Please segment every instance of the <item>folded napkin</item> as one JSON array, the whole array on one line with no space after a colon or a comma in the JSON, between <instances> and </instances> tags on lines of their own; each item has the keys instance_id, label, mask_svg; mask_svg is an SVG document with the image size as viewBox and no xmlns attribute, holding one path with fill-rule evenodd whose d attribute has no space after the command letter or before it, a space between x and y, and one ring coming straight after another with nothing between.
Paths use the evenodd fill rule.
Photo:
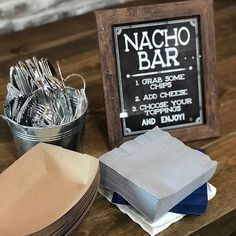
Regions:
<instances>
[{"instance_id":1,"label":"folded napkin","mask_svg":"<svg viewBox=\"0 0 236 236\"><path fill-rule=\"evenodd\" d=\"M183 200L171 209L168 211L181 214L194 215L199 215L203 214L206 210L208 204L207 195L207 184L205 184L203 185L188 196Z\"/></svg>"},{"instance_id":2,"label":"folded napkin","mask_svg":"<svg viewBox=\"0 0 236 236\"><path fill-rule=\"evenodd\" d=\"M208 204L207 187L207 183L206 183L192 193L175 206L171 209L168 211L171 212L180 214L195 215L199 215L203 214L206 210ZM115 204L119 204L130 205L122 196L117 193L114 192L112 198L111 197L111 202Z\"/></svg>"},{"instance_id":3,"label":"folded napkin","mask_svg":"<svg viewBox=\"0 0 236 236\"><path fill-rule=\"evenodd\" d=\"M199 215L203 214L206 210L208 204L207 187L207 183L203 185L188 196L175 206L171 209L168 211L171 212L180 214L195 215ZM130 205L122 196L115 192L114 192L112 197L111 202L117 204L121 204ZM207 152L203 149L197 149L200 151L204 153L206 153Z\"/></svg>"},{"instance_id":4,"label":"folded napkin","mask_svg":"<svg viewBox=\"0 0 236 236\"><path fill-rule=\"evenodd\" d=\"M158 219L159 220L152 221L139 211L138 211L133 207L130 205L121 204L117 204L113 203L114 204L118 207L120 211L128 215L132 220L138 224L148 233L153 236L157 234L167 228L172 224L178 221L185 216L185 214L181 214L170 212L168 212ZM101 186L99 188L99 193L104 196L107 200L111 202L112 197L114 193L105 188ZM210 184L208 182L207 185L207 196L208 200L210 200L215 196L216 192L216 188Z\"/></svg>"},{"instance_id":5,"label":"folded napkin","mask_svg":"<svg viewBox=\"0 0 236 236\"><path fill-rule=\"evenodd\" d=\"M100 157L101 186L105 187L114 192L116 192L126 199L132 206L147 216L150 220L154 221L161 217L185 198L209 180L213 175L216 169L217 162L212 160L206 155L187 146L177 139L173 137L167 132L163 131L156 127L131 141L126 142L119 147L105 154Z\"/></svg>"}]
</instances>

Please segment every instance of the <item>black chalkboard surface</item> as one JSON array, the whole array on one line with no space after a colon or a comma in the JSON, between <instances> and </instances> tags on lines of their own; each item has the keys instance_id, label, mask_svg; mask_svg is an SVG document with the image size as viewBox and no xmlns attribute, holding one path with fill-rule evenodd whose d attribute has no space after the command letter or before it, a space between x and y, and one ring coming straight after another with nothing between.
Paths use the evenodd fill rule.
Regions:
<instances>
[{"instance_id":1,"label":"black chalkboard surface","mask_svg":"<svg viewBox=\"0 0 236 236\"><path fill-rule=\"evenodd\" d=\"M97 11L96 15L101 69L102 74L109 142L111 149L116 146L156 126L169 131L174 136L184 141L196 140L218 136L219 132L218 125L217 90L215 75L215 49L213 4L212 0L194 0L180 1L176 0L168 3Z\"/></svg>"},{"instance_id":2,"label":"black chalkboard surface","mask_svg":"<svg viewBox=\"0 0 236 236\"><path fill-rule=\"evenodd\" d=\"M113 26L113 32L117 69L117 74L119 89L120 104L123 132L124 136L141 133L154 127L157 125L164 129L178 128L203 124L205 121L205 108L203 103L204 97L201 44L199 28L200 28L200 20L198 16L181 19L176 19L121 25Z\"/></svg>"}]
</instances>

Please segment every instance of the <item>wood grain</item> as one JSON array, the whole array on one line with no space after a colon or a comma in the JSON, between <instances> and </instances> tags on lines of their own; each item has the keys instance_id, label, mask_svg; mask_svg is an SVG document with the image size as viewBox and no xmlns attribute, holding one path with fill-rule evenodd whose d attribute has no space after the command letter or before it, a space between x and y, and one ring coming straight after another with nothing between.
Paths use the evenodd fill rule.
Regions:
<instances>
[{"instance_id":1,"label":"wood grain","mask_svg":"<svg viewBox=\"0 0 236 236\"><path fill-rule=\"evenodd\" d=\"M236 15L236 0L214 0L215 9L214 13L216 34L216 54L217 58L216 73L219 90L219 115L220 137L186 143L195 148L205 147L211 158L218 161L217 171L211 182L216 186L218 191L216 197L211 200L206 213L199 217L186 217L159 234L160 236L211 235L222 236L233 235L236 231L236 226L235 222L236 214L236 125L236 81L235 77L236 71L236 33L235 29ZM68 19L36 28L30 29L24 31L2 36L0 38L0 114L3 110L3 103L6 93L6 85L9 80L8 75L10 65L14 65L18 60L28 58L34 55L47 57L54 63L59 59L64 76L73 72L80 73L86 78L89 103L89 111L82 146L82 151L97 157L108 150L108 140L101 74L100 70L96 26L94 14L89 13L82 16ZM144 230L117 209L98 194L94 204L82 223L72 235L77 236L116 236L143 236L147 235ZM1 118L0 123L0 171L2 171L15 161L18 156L10 131L6 123ZM139 0L128 4L138 5L156 3L161 2L157 0ZM81 81L70 81L71 85L77 87L81 86Z\"/></svg>"}]
</instances>

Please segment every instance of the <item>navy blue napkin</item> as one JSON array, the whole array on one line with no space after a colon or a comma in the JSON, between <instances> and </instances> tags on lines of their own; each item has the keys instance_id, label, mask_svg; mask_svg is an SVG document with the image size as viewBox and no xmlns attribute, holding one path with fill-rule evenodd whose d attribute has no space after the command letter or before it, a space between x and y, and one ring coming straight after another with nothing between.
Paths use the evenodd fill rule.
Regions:
<instances>
[{"instance_id":1,"label":"navy blue napkin","mask_svg":"<svg viewBox=\"0 0 236 236\"><path fill-rule=\"evenodd\" d=\"M206 183L196 190L170 210L170 212L181 214L195 215L199 215L203 214L206 210L208 202L207 195L207 183ZM119 204L130 205L122 196L117 193L114 192L113 196L111 201L116 204Z\"/></svg>"},{"instance_id":2,"label":"navy blue napkin","mask_svg":"<svg viewBox=\"0 0 236 236\"><path fill-rule=\"evenodd\" d=\"M182 214L195 215L199 215L203 214L206 210L208 204L207 193L207 183L206 183L196 190L191 194L183 200L170 210L170 212L172 212Z\"/></svg>"}]
</instances>

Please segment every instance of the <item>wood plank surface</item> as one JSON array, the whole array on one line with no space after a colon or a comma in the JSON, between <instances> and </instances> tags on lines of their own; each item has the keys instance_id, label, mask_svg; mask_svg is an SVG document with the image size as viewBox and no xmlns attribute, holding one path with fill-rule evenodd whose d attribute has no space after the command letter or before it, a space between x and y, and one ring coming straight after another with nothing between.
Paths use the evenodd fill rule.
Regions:
<instances>
[{"instance_id":1,"label":"wood plank surface","mask_svg":"<svg viewBox=\"0 0 236 236\"><path fill-rule=\"evenodd\" d=\"M42 57L47 57L55 64L59 60L64 76L73 73L80 73L86 78L89 107L85 131L82 143L82 151L97 157L108 150L108 141L101 75L99 61L97 36L95 18L93 12L84 15L49 24L44 26L6 35L0 37L0 114L3 114L3 105L6 93L6 85L9 80L9 68L19 60L29 58L33 56ZM206 213L199 217L185 217L180 221L172 225L160 234L160 236L205 235L236 235L236 77L236 0L214 0L214 7L215 25L216 33L217 79L219 91L219 111L220 137L204 140L189 142L188 145L197 148L204 147L212 159L218 160L218 168L211 182L217 189L217 195L210 202ZM107 202L103 197L98 194L92 207L82 223L76 230L73 235L78 236L108 235L142 236L147 235L144 230L119 211L116 207ZM19 157L9 128L1 118L0 123L0 171L4 170ZM125 5L139 5L161 2L157 0L138 0ZM69 85L76 87L82 86L80 80L70 80Z\"/></svg>"}]
</instances>

